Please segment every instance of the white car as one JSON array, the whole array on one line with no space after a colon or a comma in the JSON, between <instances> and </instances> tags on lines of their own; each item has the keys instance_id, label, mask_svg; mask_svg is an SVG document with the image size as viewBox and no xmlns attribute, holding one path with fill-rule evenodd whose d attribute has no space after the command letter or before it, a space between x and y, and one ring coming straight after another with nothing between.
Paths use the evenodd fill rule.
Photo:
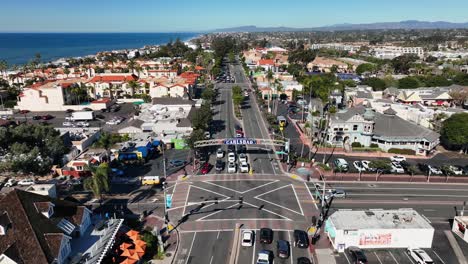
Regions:
<instances>
[{"instance_id":1,"label":"white car","mask_svg":"<svg viewBox=\"0 0 468 264\"><path fill-rule=\"evenodd\" d=\"M247 162L247 155L245 153L241 153L240 155L239 153L239 162L242 163Z\"/></svg>"},{"instance_id":2,"label":"white car","mask_svg":"<svg viewBox=\"0 0 468 264\"><path fill-rule=\"evenodd\" d=\"M236 161L236 157L235 153L231 152L229 153L228 154L228 162L234 162Z\"/></svg>"},{"instance_id":3,"label":"white car","mask_svg":"<svg viewBox=\"0 0 468 264\"><path fill-rule=\"evenodd\" d=\"M442 173L442 172L439 168L431 166L432 165L428 165L428 168L431 173L432 174L441 175Z\"/></svg>"},{"instance_id":4,"label":"white car","mask_svg":"<svg viewBox=\"0 0 468 264\"><path fill-rule=\"evenodd\" d=\"M241 245L244 247L249 247L253 246L254 240L254 231L250 230L246 230L242 232L242 240Z\"/></svg>"},{"instance_id":5,"label":"white car","mask_svg":"<svg viewBox=\"0 0 468 264\"><path fill-rule=\"evenodd\" d=\"M359 173L360 172L364 172L366 169L361 161L355 161L354 160L353 165Z\"/></svg>"},{"instance_id":6,"label":"white car","mask_svg":"<svg viewBox=\"0 0 468 264\"><path fill-rule=\"evenodd\" d=\"M402 156L395 155L395 156L390 157L390 160L393 162L399 162L406 161L406 157Z\"/></svg>"},{"instance_id":7,"label":"white car","mask_svg":"<svg viewBox=\"0 0 468 264\"><path fill-rule=\"evenodd\" d=\"M61 124L65 127L70 127L74 125L72 122L64 122Z\"/></svg>"},{"instance_id":8,"label":"white car","mask_svg":"<svg viewBox=\"0 0 468 264\"><path fill-rule=\"evenodd\" d=\"M463 174L463 170L460 168L462 167L450 165L449 168L453 173L453 174L457 175L461 175Z\"/></svg>"},{"instance_id":9,"label":"white car","mask_svg":"<svg viewBox=\"0 0 468 264\"><path fill-rule=\"evenodd\" d=\"M407 250L407 254L413 258L413 260L415 260L417 264L432 264L433 262L433 261L430 257L424 250L417 248L408 248Z\"/></svg>"},{"instance_id":10,"label":"white car","mask_svg":"<svg viewBox=\"0 0 468 264\"><path fill-rule=\"evenodd\" d=\"M210 139L211 137L210 131L209 133L208 131L204 133L205 137L205 139Z\"/></svg>"},{"instance_id":11,"label":"white car","mask_svg":"<svg viewBox=\"0 0 468 264\"><path fill-rule=\"evenodd\" d=\"M8 179L7 183L3 186L7 187L11 187L15 185L16 185L17 181L13 179Z\"/></svg>"},{"instance_id":12,"label":"white car","mask_svg":"<svg viewBox=\"0 0 468 264\"><path fill-rule=\"evenodd\" d=\"M216 153L216 157L219 158L223 158L224 156L224 151L220 148L219 148Z\"/></svg>"},{"instance_id":13,"label":"white car","mask_svg":"<svg viewBox=\"0 0 468 264\"><path fill-rule=\"evenodd\" d=\"M78 122L75 124L79 127L89 127L89 123L87 122Z\"/></svg>"},{"instance_id":14,"label":"white car","mask_svg":"<svg viewBox=\"0 0 468 264\"><path fill-rule=\"evenodd\" d=\"M247 162L241 162L240 167L241 174L242 173L248 173L249 171L249 166Z\"/></svg>"},{"instance_id":15,"label":"white car","mask_svg":"<svg viewBox=\"0 0 468 264\"><path fill-rule=\"evenodd\" d=\"M395 173L403 173L405 172L403 167L397 162L392 162L391 165L392 169L390 170Z\"/></svg>"},{"instance_id":16,"label":"white car","mask_svg":"<svg viewBox=\"0 0 468 264\"><path fill-rule=\"evenodd\" d=\"M270 261L272 253L270 251L266 250L261 250L257 255L257 259L256 264L271 264L272 262Z\"/></svg>"},{"instance_id":17,"label":"white car","mask_svg":"<svg viewBox=\"0 0 468 264\"><path fill-rule=\"evenodd\" d=\"M229 162L228 167L227 165L227 169L228 173L236 173L236 164L233 162Z\"/></svg>"},{"instance_id":18,"label":"white car","mask_svg":"<svg viewBox=\"0 0 468 264\"><path fill-rule=\"evenodd\" d=\"M34 180L30 179L22 179L24 180L20 180L18 183L18 185L27 186L35 184Z\"/></svg>"},{"instance_id":19,"label":"white car","mask_svg":"<svg viewBox=\"0 0 468 264\"><path fill-rule=\"evenodd\" d=\"M361 161L361 163L364 169L368 171L372 171L372 168L369 167L370 161L366 160L362 160L364 161Z\"/></svg>"},{"instance_id":20,"label":"white car","mask_svg":"<svg viewBox=\"0 0 468 264\"><path fill-rule=\"evenodd\" d=\"M108 125L117 125L118 123L118 121L114 119L112 119L108 121L105 123Z\"/></svg>"}]
</instances>

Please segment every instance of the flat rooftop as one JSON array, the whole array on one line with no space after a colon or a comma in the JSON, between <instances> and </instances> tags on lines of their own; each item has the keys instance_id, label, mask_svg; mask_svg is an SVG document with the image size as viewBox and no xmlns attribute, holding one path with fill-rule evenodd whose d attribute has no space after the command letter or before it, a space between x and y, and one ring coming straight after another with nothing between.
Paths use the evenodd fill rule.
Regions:
<instances>
[{"instance_id":1,"label":"flat rooftop","mask_svg":"<svg viewBox=\"0 0 468 264\"><path fill-rule=\"evenodd\" d=\"M398 210L371 210L361 211L343 210L334 212L329 218L329 220L337 230L347 230L370 229L434 229L427 220L422 217L419 213L412 209L400 209Z\"/></svg>"}]
</instances>

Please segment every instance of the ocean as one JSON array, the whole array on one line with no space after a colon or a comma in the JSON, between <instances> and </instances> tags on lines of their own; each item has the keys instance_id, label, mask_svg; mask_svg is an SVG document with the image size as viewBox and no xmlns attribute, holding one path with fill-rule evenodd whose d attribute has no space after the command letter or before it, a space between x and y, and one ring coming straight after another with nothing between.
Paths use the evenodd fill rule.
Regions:
<instances>
[{"instance_id":1,"label":"ocean","mask_svg":"<svg viewBox=\"0 0 468 264\"><path fill-rule=\"evenodd\" d=\"M41 62L48 62L67 57L77 57L96 54L97 52L104 51L127 49L140 48L146 45L154 45L165 44L178 38L184 42L200 34L196 33L0 33L0 60L6 60L9 66L16 65L22 65L34 58L36 53L41 53Z\"/></svg>"}]
</instances>

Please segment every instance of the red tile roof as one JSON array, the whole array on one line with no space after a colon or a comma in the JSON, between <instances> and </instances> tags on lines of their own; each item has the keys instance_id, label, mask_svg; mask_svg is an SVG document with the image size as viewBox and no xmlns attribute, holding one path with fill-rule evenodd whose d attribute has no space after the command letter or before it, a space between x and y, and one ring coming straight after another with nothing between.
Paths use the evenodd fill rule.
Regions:
<instances>
[{"instance_id":1,"label":"red tile roof","mask_svg":"<svg viewBox=\"0 0 468 264\"><path fill-rule=\"evenodd\" d=\"M89 82L95 82L93 83L100 82L122 82L135 81L139 78L135 75L99 75L101 76L96 76L92 78Z\"/></svg>"},{"instance_id":2,"label":"red tile roof","mask_svg":"<svg viewBox=\"0 0 468 264\"><path fill-rule=\"evenodd\" d=\"M273 65L275 64L273 59L263 59L259 60L259 65Z\"/></svg>"}]
</instances>

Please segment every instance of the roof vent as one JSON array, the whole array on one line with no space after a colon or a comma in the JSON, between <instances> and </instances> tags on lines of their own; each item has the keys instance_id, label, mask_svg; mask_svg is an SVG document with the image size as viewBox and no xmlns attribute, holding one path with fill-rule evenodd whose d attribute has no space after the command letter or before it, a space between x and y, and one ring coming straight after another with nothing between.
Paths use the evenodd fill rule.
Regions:
<instances>
[{"instance_id":1,"label":"roof vent","mask_svg":"<svg viewBox=\"0 0 468 264\"><path fill-rule=\"evenodd\" d=\"M375 215L375 213L371 211L365 211L365 214L370 217Z\"/></svg>"}]
</instances>

